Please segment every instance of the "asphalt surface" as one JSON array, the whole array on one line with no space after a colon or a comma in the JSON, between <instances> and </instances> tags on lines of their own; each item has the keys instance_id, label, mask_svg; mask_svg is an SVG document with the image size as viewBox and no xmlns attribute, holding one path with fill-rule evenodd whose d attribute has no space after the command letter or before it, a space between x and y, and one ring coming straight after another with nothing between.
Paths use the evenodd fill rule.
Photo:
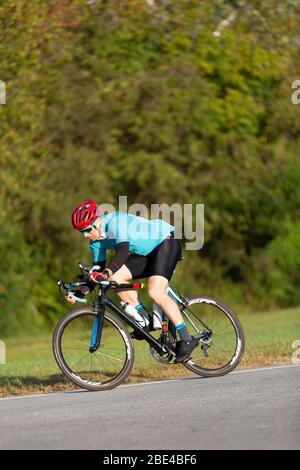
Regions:
<instances>
[{"instance_id":1,"label":"asphalt surface","mask_svg":"<svg viewBox=\"0 0 300 470\"><path fill-rule=\"evenodd\" d=\"M210 379L195 376L142 384L124 385L106 392L96 392L78 391L0 399L0 449L94 449L98 450L131 449L167 449L171 450L204 449L300 449L300 365L266 368L237 371L222 377Z\"/></svg>"}]
</instances>

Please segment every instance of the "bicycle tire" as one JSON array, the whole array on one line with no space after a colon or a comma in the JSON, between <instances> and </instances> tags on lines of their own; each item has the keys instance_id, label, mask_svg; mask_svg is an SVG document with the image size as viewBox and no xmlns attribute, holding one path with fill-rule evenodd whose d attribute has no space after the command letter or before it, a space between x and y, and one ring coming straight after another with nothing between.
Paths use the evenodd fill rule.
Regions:
<instances>
[{"instance_id":1,"label":"bicycle tire","mask_svg":"<svg viewBox=\"0 0 300 470\"><path fill-rule=\"evenodd\" d=\"M62 372L71 382L80 387L92 391L98 391L109 390L116 387L125 381L132 369L135 357L133 344L129 334L121 321L109 312L104 312L104 322L110 327L116 329L125 346L125 354L124 365L118 374L108 380L92 382L83 378L72 370L66 361L62 349L62 339L68 325L76 318L87 316L96 316L96 312L89 308L81 308L69 312L60 320L55 329L52 343L53 353L58 366ZM103 328L102 335L102 343L105 333ZM100 355L101 353L101 345L100 347ZM92 355L96 353L88 353Z\"/></svg>"},{"instance_id":2,"label":"bicycle tire","mask_svg":"<svg viewBox=\"0 0 300 470\"><path fill-rule=\"evenodd\" d=\"M214 298L210 297L191 296L185 298L189 307L195 304L206 304L213 305L228 318L234 330L236 337L236 344L234 353L228 362L220 367L212 368L204 367L196 363L194 357L198 353L199 355L199 345L193 352L193 357L188 361L183 363L184 366L191 371L199 375L206 377L215 377L225 375L235 369L242 359L245 348L245 337L241 323L236 314L224 303ZM199 363L202 360L197 359ZM203 362L205 362L204 358Z\"/></svg>"}]
</instances>

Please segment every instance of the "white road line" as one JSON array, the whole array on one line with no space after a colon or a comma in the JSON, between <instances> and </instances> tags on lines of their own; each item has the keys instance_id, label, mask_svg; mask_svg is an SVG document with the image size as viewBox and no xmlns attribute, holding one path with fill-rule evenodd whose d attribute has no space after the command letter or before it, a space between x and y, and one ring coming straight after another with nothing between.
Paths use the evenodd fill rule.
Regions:
<instances>
[{"instance_id":1,"label":"white road line","mask_svg":"<svg viewBox=\"0 0 300 470\"><path fill-rule=\"evenodd\" d=\"M12 400L24 398L36 398L48 396L52 396L68 394L73 393L88 393L88 391L83 389L78 389L78 390L59 392L44 393L39 394L25 395L16 396L0 398L0 401L8 400ZM116 388L125 388L137 386L145 386L155 384L159 384L177 381L184 379L205 379L205 377L198 376L194 376L180 377L172 379L159 380L148 382L135 383L131 384L121 385ZM300 367L300 363L299 365L294 365L286 365L276 366L262 367L256 368L242 369L231 373L227 375L230 375L253 372L257 372L269 370L273 370L291 368L295 368Z\"/></svg>"},{"instance_id":2,"label":"white road line","mask_svg":"<svg viewBox=\"0 0 300 470\"><path fill-rule=\"evenodd\" d=\"M183 379L205 379L205 377L195 375L195 376L180 377L173 379L160 380L149 382L145 382L132 384L128 384L119 386L119 388L124 388L128 387L145 385L159 383L170 382L175 381L179 381ZM300 367L300 365L283 365L279 366L274 366L255 368L244 369L229 373L228 375L231 375L245 373L260 371L273 370L285 368L289 368ZM223 377L225 376L221 376L219 377Z\"/></svg>"},{"instance_id":3,"label":"white road line","mask_svg":"<svg viewBox=\"0 0 300 470\"><path fill-rule=\"evenodd\" d=\"M246 369L242 369L231 373L230 375L235 374L245 373L255 371L261 371L279 369L286 368L290 368L299 367L300 365L295 364L292 364L288 365L273 366L257 368Z\"/></svg>"}]
</instances>

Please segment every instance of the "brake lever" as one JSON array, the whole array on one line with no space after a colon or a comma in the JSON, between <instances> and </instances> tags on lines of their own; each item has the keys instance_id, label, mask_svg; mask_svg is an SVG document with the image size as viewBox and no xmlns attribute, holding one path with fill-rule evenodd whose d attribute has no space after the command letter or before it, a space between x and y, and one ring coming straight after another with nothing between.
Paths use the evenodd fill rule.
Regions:
<instances>
[{"instance_id":1,"label":"brake lever","mask_svg":"<svg viewBox=\"0 0 300 470\"><path fill-rule=\"evenodd\" d=\"M81 271L85 273L91 274L92 272L96 270L100 270L102 268L98 265L92 266L93 267L86 266L81 262L79 262L78 265Z\"/></svg>"},{"instance_id":2,"label":"brake lever","mask_svg":"<svg viewBox=\"0 0 300 470\"><path fill-rule=\"evenodd\" d=\"M81 271L83 271L87 272L87 270L83 263L81 261L80 263L79 261L78 266Z\"/></svg>"},{"instance_id":3,"label":"brake lever","mask_svg":"<svg viewBox=\"0 0 300 470\"><path fill-rule=\"evenodd\" d=\"M62 294L63 296L65 294L66 291L67 295L72 291L70 290L72 290L69 283L64 283L64 282L60 280L57 282L60 292L61 298L62 300ZM61 292L64 290L65 292Z\"/></svg>"},{"instance_id":4,"label":"brake lever","mask_svg":"<svg viewBox=\"0 0 300 470\"><path fill-rule=\"evenodd\" d=\"M101 269L102 268L98 265L94 265L96 266L92 266L92 268L88 271L89 275L94 271L97 271Z\"/></svg>"},{"instance_id":5,"label":"brake lever","mask_svg":"<svg viewBox=\"0 0 300 470\"><path fill-rule=\"evenodd\" d=\"M59 292L59 297L61 301L63 298L63 292L62 294L63 285L62 281L59 280L57 283L58 284Z\"/></svg>"}]
</instances>

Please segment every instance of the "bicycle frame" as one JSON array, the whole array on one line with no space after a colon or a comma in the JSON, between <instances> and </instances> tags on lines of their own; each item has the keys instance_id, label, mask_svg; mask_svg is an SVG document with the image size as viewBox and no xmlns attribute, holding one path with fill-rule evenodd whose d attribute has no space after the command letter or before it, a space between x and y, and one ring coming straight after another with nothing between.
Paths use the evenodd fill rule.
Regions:
<instances>
[{"instance_id":1,"label":"bicycle frame","mask_svg":"<svg viewBox=\"0 0 300 470\"><path fill-rule=\"evenodd\" d=\"M185 301L185 298L180 296L175 293L173 289L169 286L168 287L166 291L171 298L179 305L181 305L181 309L180 307L181 312L186 318L200 337L200 339L202 335L205 336L206 332L204 333L199 330L185 310L189 310L188 306ZM208 326L200 319L197 320L200 321L200 322L209 333L213 333L212 332Z\"/></svg>"},{"instance_id":2,"label":"bicycle frame","mask_svg":"<svg viewBox=\"0 0 300 470\"><path fill-rule=\"evenodd\" d=\"M103 323L103 318L105 307L106 306L112 310L116 314L126 323L139 333L141 337L147 341L158 353L162 354L167 353L171 354L175 356L175 352L165 344L161 343L149 333L145 331L106 295L106 291L110 286L101 286L98 296L98 303L94 304L93 308L97 313L93 327L90 347L89 352L95 352L99 348L101 340L102 329ZM126 287L119 289L120 290L126 290Z\"/></svg>"},{"instance_id":3,"label":"bicycle frame","mask_svg":"<svg viewBox=\"0 0 300 470\"><path fill-rule=\"evenodd\" d=\"M175 356L175 351L167 343L167 333L168 331L165 313L163 320L161 341L159 341L146 331L136 322L130 317L106 295L106 291L110 288L115 288L119 290L125 290L142 287L142 284L137 287L135 285L121 284L113 283L110 281L101 281L99 287L98 298L98 302L93 305L93 309L97 314L94 321L91 337L89 351L91 353L96 352L100 346L103 324L105 305L109 308L116 314L145 340L161 355L166 353ZM169 285L165 291L180 307L180 311L192 326L197 334L198 339L204 338L212 333L204 322L198 319L207 331L200 331L185 310L190 310L185 298L179 294L177 295ZM65 289L69 293L75 287L86 285L86 281L66 283L60 280L58 283L59 289ZM79 266L82 271L90 271L80 262ZM176 342L176 332L170 328L171 334ZM77 301L87 302L85 300L81 300L77 298Z\"/></svg>"},{"instance_id":4,"label":"bicycle frame","mask_svg":"<svg viewBox=\"0 0 300 470\"><path fill-rule=\"evenodd\" d=\"M98 313L94 322L89 351L92 353L97 351L100 345L103 323L103 318L105 307L106 306L112 310L116 314L126 323L130 326L159 353L162 354L167 353L175 356L175 352L166 344L166 340L162 342L159 341L146 331L131 318L106 295L106 292L110 286L101 285L98 296L98 303L93 306L94 310ZM207 331L200 331L185 310L188 309L184 298L176 294L172 288L169 285L166 292L177 304L181 306L180 310L195 330L198 338L206 337L207 333L212 331L200 320ZM120 285L119 290L123 290L132 289L132 287L128 287L125 285ZM165 340L166 338L167 328L163 326L162 332ZM176 338L176 332L175 334L175 340Z\"/></svg>"}]
</instances>

